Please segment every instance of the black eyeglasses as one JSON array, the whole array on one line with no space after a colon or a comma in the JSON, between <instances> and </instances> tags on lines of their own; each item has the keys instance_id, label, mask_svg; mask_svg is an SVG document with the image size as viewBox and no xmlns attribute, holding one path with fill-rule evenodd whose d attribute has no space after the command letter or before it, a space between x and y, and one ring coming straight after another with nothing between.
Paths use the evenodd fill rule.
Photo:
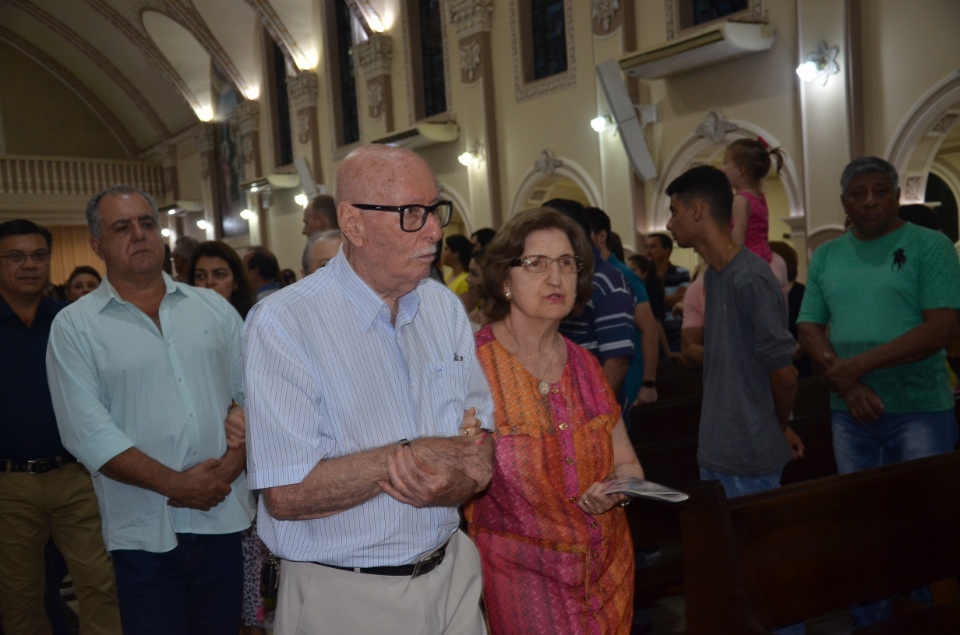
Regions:
<instances>
[{"instance_id":1,"label":"black eyeglasses","mask_svg":"<svg viewBox=\"0 0 960 635\"><path fill-rule=\"evenodd\" d=\"M541 255L529 255L513 261L509 263L511 267L523 267L528 271L532 273L542 273L547 271L554 262L558 263L559 273L578 273L582 271L583 265L583 261L579 256L567 255L563 255L557 258L552 258Z\"/></svg>"},{"instance_id":2,"label":"black eyeglasses","mask_svg":"<svg viewBox=\"0 0 960 635\"><path fill-rule=\"evenodd\" d=\"M400 206L379 205L355 203L350 204L360 210L400 213L400 228L406 232L417 232L424 226L429 214L434 213L441 228L447 226L451 220L453 205L451 201L440 201L432 205L423 205L415 204Z\"/></svg>"}]
</instances>

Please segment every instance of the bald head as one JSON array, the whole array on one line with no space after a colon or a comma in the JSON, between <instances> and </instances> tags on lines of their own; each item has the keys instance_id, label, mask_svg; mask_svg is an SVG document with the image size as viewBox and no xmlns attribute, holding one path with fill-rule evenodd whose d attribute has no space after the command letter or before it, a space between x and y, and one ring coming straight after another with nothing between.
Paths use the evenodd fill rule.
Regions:
<instances>
[{"instance_id":1,"label":"bald head","mask_svg":"<svg viewBox=\"0 0 960 635\"><path fill-rule=\"evenodd\" d=\"M397 299L414 288L427 275L436 252L436 245L443 234L436 213L420 214L424 224L416 230L405 231L401 226L407 210L413 206L428 207L438 202L438 186L430 167L423 158L410 150L375 144L356 149L347 156L337 170L334 192L343 239L343 253L358 275L393 308Z\"/></svg>"},{"instance_id":2,"label":"bald head","mask_svg":"<svg viewBox=\"0 0 960 635\"><path fill-rule=\"evenodd\" d=\"M433 178L429 166L421 156L409 149L377 144L371 144L357 149L348 154L337 170L334 187L334 199L338 209L342 203L359 203L370 202L363 197L377 196L390 191L412 171L426 171Z\"/></svg>"}]
</instances>

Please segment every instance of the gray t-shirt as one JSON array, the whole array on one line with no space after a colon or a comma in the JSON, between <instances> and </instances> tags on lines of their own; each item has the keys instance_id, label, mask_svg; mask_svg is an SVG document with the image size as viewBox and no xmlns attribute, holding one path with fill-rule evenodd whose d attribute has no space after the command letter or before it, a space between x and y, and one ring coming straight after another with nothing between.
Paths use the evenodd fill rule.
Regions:
<instances>
[{"instance_id":1,"label":"gray t-shirt","mask_svg":"<svg viewBox=\"0 0 960 635\"><path fill-rule=\"evenodd\" d=\"M703 468L740 476L754 476L768 474L780 469L791 459L791 451L777 419L770 381L770 371L790 366L795 341L787 329L787 308L781 289L768 264L747 249L741 249L720 273L710 268L705 271L704 388L699 434L698 462Z\"/></svg>"}]
</instances>

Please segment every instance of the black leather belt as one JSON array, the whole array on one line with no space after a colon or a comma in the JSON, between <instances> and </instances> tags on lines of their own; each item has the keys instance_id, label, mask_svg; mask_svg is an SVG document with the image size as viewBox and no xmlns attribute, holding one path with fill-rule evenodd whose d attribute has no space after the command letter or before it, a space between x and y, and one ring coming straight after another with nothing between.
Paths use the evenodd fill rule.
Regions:
<instances>
[{"instance_id":1,"label":"black leather belt","mask_svg":"<svg viewBox=\"0 0 960 635\"><path fill-rule=\"evenodd\" d=\"M0 472L22 473L35 474L42 474L76 461L76 457L68 456L63 457L57 456L54 457L22 461L0 459Z\"/></svg>"},{"instance_id":2,"label":"black leather belt","mask_svg":"<svg viewBox=\"0 0 960 635\"><path fill-rule=\"evenodd\" d=\"M372 567L365 568L355 567L345 567L316 562L316 564L326 567L344 571L374 575L406 577L415 578L430 572L441 564L445 554L446 544L415 563L405 565Z\"/></svg>"}]
</instances>

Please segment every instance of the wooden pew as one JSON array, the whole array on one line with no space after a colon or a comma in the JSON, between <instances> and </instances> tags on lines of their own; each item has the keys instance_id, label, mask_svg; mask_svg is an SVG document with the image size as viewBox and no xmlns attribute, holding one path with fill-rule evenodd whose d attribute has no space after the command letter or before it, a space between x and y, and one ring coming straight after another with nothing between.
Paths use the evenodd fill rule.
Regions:
<instances>
[{"instance_id":1,"label":"wooden pew","mask_svg":"<svg viewBox=\"0 0 960 635\"><path fill-rule=\"evenodd\" d=\"M813 480L758 494L727 500L718 482L699 482L681 514L688 635L735 633L739 635L768 634L774 629L846 608L852 604L878 600L960 574L960 499L955 492L960 479L960 453L952 453L850 474ZM960 601L897 616L894 620L858 631L858 635L960 633Z\"/></svg>"},{"instance_id":2,"label":"wooden pew","mask_svg":"<svg viewBox=\"0 0 960 635\"><path fill-rule=\"evenodd\" d=\"M629 431L634 448L647 476L652 480L686 492L700 477L696 458L701 400L699 395L690 396L694 391L687 391L687 396L671 399L662 399L655 404L636 406L631 412ZM680 521L678 508L672 504L637 499L626 509L635 550L639 554L656 549L657 555L646 562L646 566L637 566L635 578L635 603L642 606L663 598L683 594L683 576L680 543ZM801 461L789 464L784 471L784 484L836 473L829 419L829 405L825 385L820 377L802 381L798 389L797 411L807 414L792 423L807 445L806 457ZM818 414L809 414L819 408L823 410Z\"/></svg>"}]
</instances>

